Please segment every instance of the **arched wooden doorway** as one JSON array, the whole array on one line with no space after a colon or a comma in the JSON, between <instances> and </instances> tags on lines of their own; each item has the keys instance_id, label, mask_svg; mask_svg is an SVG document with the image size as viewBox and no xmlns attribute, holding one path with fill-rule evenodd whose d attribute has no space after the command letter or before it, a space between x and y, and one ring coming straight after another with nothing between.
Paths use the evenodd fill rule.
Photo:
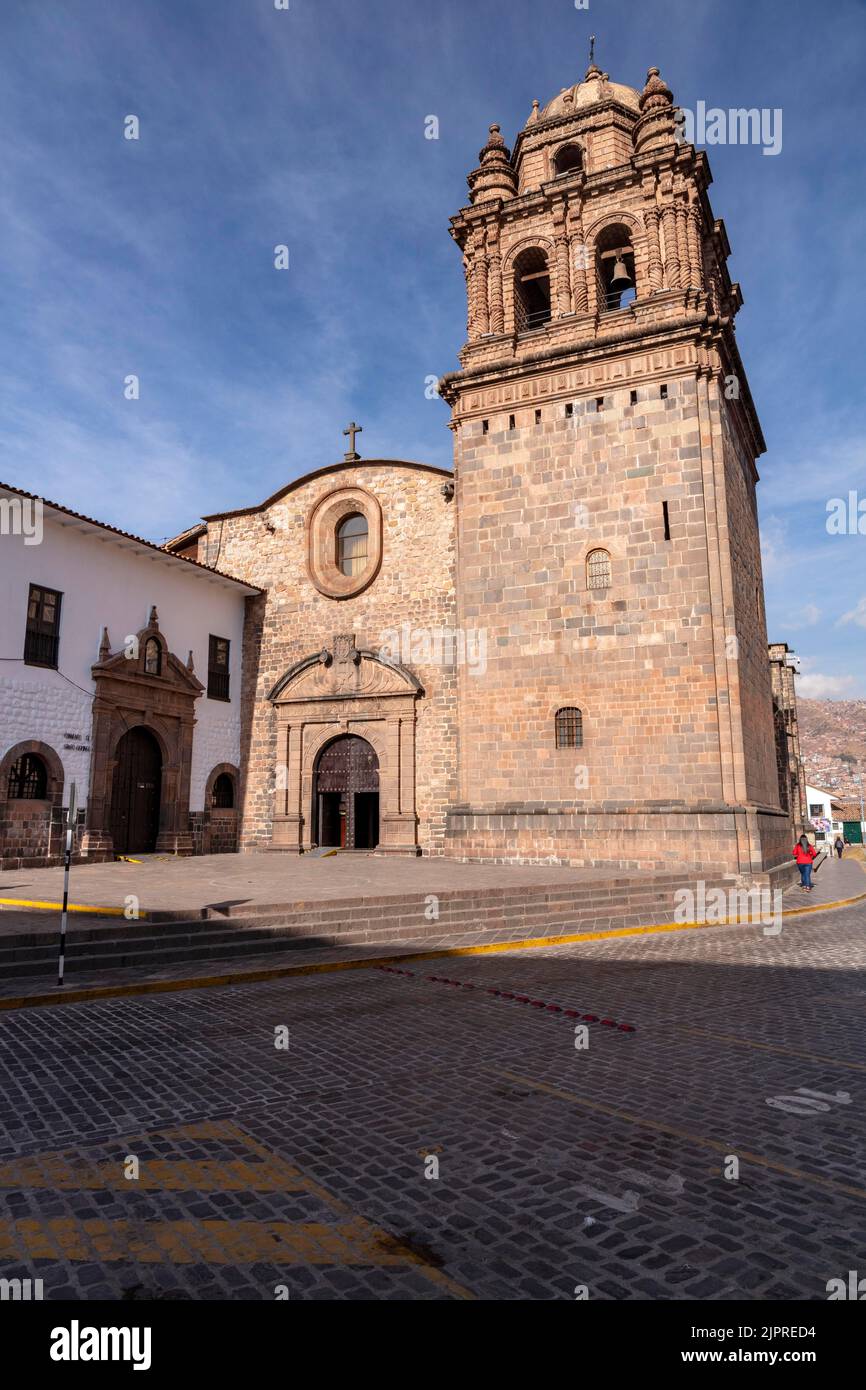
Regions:
<instances>
[{"instance_id":1,"label":"arched wooden doorway","mask_svg":"<svg viewBox=\"0 0 866 1390\"><path fill-rule=\"evenodd\" d=\"M318 844L323 847L338 847L348 849L376 849L379 839L379 764L375 750L366 740L354 735L346 735L336 739L324 748L317 762L314 786L314 808L318 830Z\"/></svg>"},{"instance_id":2,"label":"arched wooden doorway","mask_svg":"<svg viewBox=\"0 0 866 1390\"><path fill-rule=\"evenodd\" d=\"M162 772L162 757L160 747L154 735L147 728L136 726L123 735L117 746L112 789L110 831L115 851L120 854L154 852L159 831Z\"/></svg>"}]
</instances>

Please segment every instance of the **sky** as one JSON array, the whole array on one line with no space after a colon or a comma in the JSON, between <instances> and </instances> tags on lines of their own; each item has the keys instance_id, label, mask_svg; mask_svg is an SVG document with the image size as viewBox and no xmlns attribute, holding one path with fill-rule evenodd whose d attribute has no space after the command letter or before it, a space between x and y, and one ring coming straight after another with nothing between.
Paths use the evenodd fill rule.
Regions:
<instances>
[{"instance_id":1,"label":"sky","mask_svg":"<svg viewBox=\"0 0 866 1390\"><path fill-rule=\"evenodd\" d=\"M714 214L725 219L732 250L729 271L744 289L736 336L767 441L759 488L769 637L788 642L803 658L800 695L866 699L866 451L863 252L866 7L862 1L592 0L582 9L572 0L287 0L173 0L3 0L0 9L0 446L2 479L154 540L168 538L207 513L255 504L295 477L340 460L350 419L362 423L361 455L452 464L447 406L425 391L427 381L454 369L465 334L465 286L447 218L468 202L465 180L495 120L510 146L532 109L584 76L592 32L599 64L615 80L641 88L649 66L658 65L681 106L781 108L782 148L769 156L757 145L709 145ZM862 529L846 511L848 534L828 534L828 503L863 502ZM288 246L289 270L276 270L274 247ZM138 140L125 139L129 115L138 118ZM424 138L435 114L440 138Z\"/></svg>"}]
</instances>

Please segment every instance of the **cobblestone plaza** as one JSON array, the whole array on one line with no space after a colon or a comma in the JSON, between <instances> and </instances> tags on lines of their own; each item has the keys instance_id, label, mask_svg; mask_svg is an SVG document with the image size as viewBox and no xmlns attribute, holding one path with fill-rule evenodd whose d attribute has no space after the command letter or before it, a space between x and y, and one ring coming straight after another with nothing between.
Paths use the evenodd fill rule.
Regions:
<instances>
[{"instance_id":1,"label":"cobblestone plaza","mask_svg":"<svg viewBox=\"0 0 866 1390\"><path fill-rule=\"evenodd\" d=\"M863 1236L864 912L861 905L786 919L779 935L740 925L432 961L150 997L10 1011L1 1015L2 1115L0 1259L4 1278L41 1278L46 1299L575 1299L827 1299L827 1283L862 1264Z\"/></svg>"}]
</instances>

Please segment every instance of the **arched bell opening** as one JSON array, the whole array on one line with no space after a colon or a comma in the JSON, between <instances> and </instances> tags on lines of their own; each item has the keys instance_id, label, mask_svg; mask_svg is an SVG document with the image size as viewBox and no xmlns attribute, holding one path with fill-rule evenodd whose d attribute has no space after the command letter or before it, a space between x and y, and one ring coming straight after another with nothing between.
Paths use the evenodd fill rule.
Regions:
<instances>
[{"instance_id":1,"label":"arched bell opening","mask_svg":"<svg viewBox=\"0 0 866 1390\"><path fill-rule=\"evenodd\" d=\"M551 287L549 265L545 253L541 248L533 247L521 252L514 262L514 309L515 331L519 334L542 326L551 320Z\"/></svg>"},{"instance_id":2,"label":"arched bell opening","mask_svg":"<svg viewBox=\"0 0 866 1390\"><path fill-rule=\"evenodd\" d=\"M598 299L600 312L611 312L625 307L636 298L635 260L630 231L623 225L617 224L605 228L596 242L596 269L598 284Z\"/></svg>"}]
</instances>

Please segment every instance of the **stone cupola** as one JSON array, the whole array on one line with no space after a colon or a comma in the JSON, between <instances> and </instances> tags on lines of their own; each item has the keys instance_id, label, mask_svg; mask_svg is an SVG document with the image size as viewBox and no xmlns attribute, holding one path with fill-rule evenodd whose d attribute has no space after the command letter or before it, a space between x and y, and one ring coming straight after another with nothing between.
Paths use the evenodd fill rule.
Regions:
<instances>
[{"instance_id":1,"label":"stone cupola","mask_svg":"<svg viewBox=\"0 0 866 1390\"><path fill-rule=\"evenodd\" d=\"M517 193L517 182L511 163L510 153L501 134L499 124L492 124L489 128L489 139L479 154L480 164L467 178L472 205L499 198L512 199Z\"/></svg>"}]
</instances>

